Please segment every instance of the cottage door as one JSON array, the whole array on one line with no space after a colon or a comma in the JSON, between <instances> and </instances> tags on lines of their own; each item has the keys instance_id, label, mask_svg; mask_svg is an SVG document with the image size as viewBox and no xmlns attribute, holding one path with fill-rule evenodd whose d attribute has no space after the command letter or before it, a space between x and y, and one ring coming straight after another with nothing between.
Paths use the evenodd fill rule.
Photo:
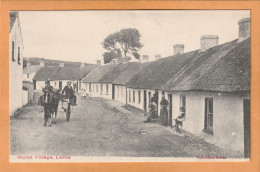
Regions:
<instances>
[{"instance_id":1,"label":"cottage door","mask_svg":"<svg viewBox=\"0 0 260 172\"><path fill-rule=\"evenodd\" d=\"M248 99L244 99L243 101L244 117L244 157L246 158L250 158L250 100Z\"/></svg>"},{"instance_id":2,"label":"cottage door","mask_svg":"<svg viewBox=\"0 0 260 172\"><path fill-rule=\"evenodd\" d=\"M112 99L116 98L115 97L115 86L116 85L112 84Z\"/></svg>"},{"instance_id":3,"label":"cottage door","mask_svg":"<svg viewBox=\"0 0 260 172\"><path fill-rule=\"evenodd\" d=\"M33 80L34 90L36 90L36 82L37 81Z\"/></svg>"},{"instance_id":4,"label":"cottage door","mask_svg":"<svg viewBox=\"0 0 260 172\"><path fill-rule=\"evenodd\" d=\"M159 107L158 104L159 100L158 99L158 91L156 89L155 93L155 97L154 97L156 102L155 102L157 106L157 107ZM157 109L156 113L158 116L158 108Z\"/></svg>"},{"instance_id":5,"label":"cottage door","mask_svg":"<svg viewBox=\"0 0 260 172\"><path fill-rule=\"evenodd\" d=\"M168 123L171 127L172 125L172 94L168 94L169 108L169 121L168 119L169 122Z\"/></svg>"},{"instance_id":6,"label":"cottage door","mask_svg":"<svg viewBox=\"0 0 260 172\"><path fill-rule=\"evenodd\" d=\"M62 89L62 81L59 81L59 89L63 90Z\"/></svg>"},{"instance_id":7,"label":"cottage door","mask_svg":"<svg viewBox=\"0 0 260 172\"><path fill-rule=\"evenodd\" d=\"M144 112L148 111L146 110L147 104L146 94L146 90L144 90L144 105L143 103L144 107Z\"/></svg>"}]
</instances>

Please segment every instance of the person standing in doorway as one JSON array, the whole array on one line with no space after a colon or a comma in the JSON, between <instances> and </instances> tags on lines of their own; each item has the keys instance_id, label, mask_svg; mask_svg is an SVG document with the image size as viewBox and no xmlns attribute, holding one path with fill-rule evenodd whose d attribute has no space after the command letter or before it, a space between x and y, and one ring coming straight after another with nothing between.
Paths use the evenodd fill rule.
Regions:
<instances>
[{"instance_id":1,"label":"person standing in doorway","mask_svg":"<svg viewBox=\"0 0 260 172\"><path fill-rule=\"evenodd\" d=\"M153 96L150 101L150 102L154 107L154 117L157 118L158 118L158 112L157 114L158 109L157 111L158 107L157 108L158 100L158 99L154 93Z\"/></svg>"},{"instance_id":2,"label":"person standing in doorway","mask_svg":"<svg viewBox=\"0 0 260 172\"><path fill-rule=\"evenodd\" d=\"M167 126L168 124L168 112L167 105L168 107L168 102L165 98L165 95L162 95L162 99L160 103L161 107L160 114L160 120L162 124L162 125Z\"/></svg>"}]
</instances>

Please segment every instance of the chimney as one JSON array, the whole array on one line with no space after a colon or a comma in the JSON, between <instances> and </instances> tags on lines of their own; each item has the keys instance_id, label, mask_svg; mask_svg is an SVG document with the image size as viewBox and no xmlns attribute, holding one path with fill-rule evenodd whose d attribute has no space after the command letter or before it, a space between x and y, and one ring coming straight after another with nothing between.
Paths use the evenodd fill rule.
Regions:
<instances>
[{"instance_id":1,"label":"chimney","mask_svg":"<svg viewBox=\"0 0 260 172\"><path fill-rule=\"evenodd\" d=\"M161 59L161 54L156 54L155 57L155 61L156 61L160 59Z\"/></svg>"},{"instance_id":2,"label":"chimney","mask_svg":"<svg viewBox=\"0 0 260 172\"><path fill-rule=\"evenodd\" d=\"M27 62L27 67L30 66L31 66L31 62Z\"/></svg>"},{"instance_id":3,"label":"chimney","mask_svg":"<svg viewBox=\"0 0 260 172\"><path fill-rule=\"evenodd\" d=\"M239 39L238 41L242 42L240 41L244 40L250 36L250 32L251 26L250 27L251 21L251 19L249 18L244 18L238 21L239 29Z\"/></svg>"},{"instance_id":4,"label":"chimney","mask_svg":"<svg viewBox=\"0 0 260 172\"><path fill-rule=\"evenodd\" d=\"M101 60L97 60L97 65L101 65Z\"/></svg>"},{"instance_id":5,"label":"chimney","mask_svg":"<svg viewBox=\"0 0 260 172\"><path fill-rule=\"evenodd\" d=\"M84 68L86 65L86 64L81 62L80 67L80 68Z\"/></svg>"},{"instance_id":6,"label":"chimney","mask_svg":"<svg viewBox=\"0 0 260 172\"><path fill-rule=\"evenodd\" d=\"M44 58L40 59L40 66L44 66L44 59L42 59Z\"/></svg>"},{"instance_id":7,"label":"chimney","mask_svg":"<svg viewBox=\"0 0 260 172\"><path fill-rule=\"evenodd\" d=\"M141 63L144 63L148 62L149 58L149 56L147 55L143 55L141 59Z\"/></svg>"},{"instance_id":8,"label":"chimney","mask_svg":"<svg viewBox=\"0 0 260 172\"><path fill-rule=\"evenodd\" d=\"M220 38L216 35L203 35L203 37L202 35L200 39L201 41L201 47L200 51L206 51L208 49L218 45L218 38Z\"/></svg>"},{"instance_id":9,"label":"chimney","mask_svg":"<svg viewBox=\"0 0 260 172\"><path fill-rule=\"evenodd\" d=\"M184 45L182 44L176 44L173 46L174 50L174 55L180 54L184 53Z\"/></svg>"},{"instance_id":10,"label":"chimney","mask_svg":"<svg viewBox=\"0 0 260 172\"><path fill-rule=\"evenodd\" d=\"M59 62L59 67L64 67L64 62Z\"/></svg>"}]
</instances>

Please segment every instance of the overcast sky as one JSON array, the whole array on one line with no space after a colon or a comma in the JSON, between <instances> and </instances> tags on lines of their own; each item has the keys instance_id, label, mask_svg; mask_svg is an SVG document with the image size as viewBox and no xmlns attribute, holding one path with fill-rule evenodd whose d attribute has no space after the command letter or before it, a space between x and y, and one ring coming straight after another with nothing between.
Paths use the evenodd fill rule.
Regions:
<instances>
[{"instance_id":1,"label":"overcast sky","mask_svg":"<svg viewBox=\"0 0 260 172\"><path fill-rule=\"evenodd\" d=\"M141 42L144 46L140 52L141 55L149 55L150 60L153 60L155 54L160 54L164 57L169 56L173 54L173 44L185 44L185 52L195 50L200 48L200 36L207 34L219 35L219 44L227 42L238 38L238 20L250 17L250 10L219 10L215 11L211 10L167 10L157 11L151 10L135 11L131 11L25 11L20 12L20 19L24 44L24 57L41 57L49 59L72 61L92 63L96 63L96 60L103 59L102 55L105 51L101 44L105 37L110 34L125 28L134 28L138 29L141 35Z\"/></svg>"}]
</instances>

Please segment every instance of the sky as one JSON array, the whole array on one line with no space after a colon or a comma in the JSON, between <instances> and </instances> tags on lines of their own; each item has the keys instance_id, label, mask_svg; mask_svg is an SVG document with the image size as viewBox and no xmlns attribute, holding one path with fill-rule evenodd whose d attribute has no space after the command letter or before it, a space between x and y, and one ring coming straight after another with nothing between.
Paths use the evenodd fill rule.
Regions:
<instances>
[{"instance_id":1,"label":"sky","mask_svg":"<svg viewBox=\"0 0 260 172\"><path fill-rule=\"evenodd\" d=\"M79 62L94 63L98 60L104 59L102 55L105 51L101 44L108 35L125 28L134 28L138 29L141 35L141 43L145 46L139 51L140 55L149 55L149 61L154 60L155 54L161 54L162 58L173 55L173 44L185 44L184 52L200 49L200 37L203 35L219 35L219 44L221 44L238 38L238 21L243 18L250 18L250 10L139 10L117 11L91 11L21 11L19 14L24 46L24 57L38 57L47 59L71 61Z\"/></svg>"}]
</instances>

